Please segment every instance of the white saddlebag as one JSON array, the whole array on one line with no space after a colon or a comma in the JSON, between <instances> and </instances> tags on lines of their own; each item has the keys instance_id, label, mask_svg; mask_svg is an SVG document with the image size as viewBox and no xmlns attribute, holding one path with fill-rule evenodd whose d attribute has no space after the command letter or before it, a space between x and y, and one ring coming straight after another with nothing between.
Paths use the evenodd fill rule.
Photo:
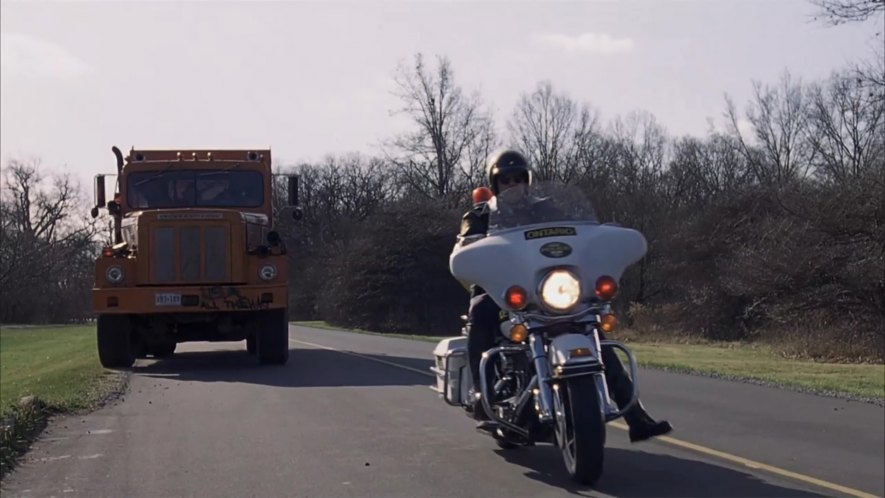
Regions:
<instances>
[{"instance_id":1,"label":"white saddlebag","mask_svg":"<svg viewBox=\"0 0 885 498\"><path fill-rule=\"evenodd\" d=\"M432 388L440 394L448 404L459 406L467 405L467 398L469 390L472 385L472 378L468 362L467 351L467 337L461 336L443 339L439 342L434 350L435 365L431 369L436 375L437 383Z\"/></svg>"}]
</instances>

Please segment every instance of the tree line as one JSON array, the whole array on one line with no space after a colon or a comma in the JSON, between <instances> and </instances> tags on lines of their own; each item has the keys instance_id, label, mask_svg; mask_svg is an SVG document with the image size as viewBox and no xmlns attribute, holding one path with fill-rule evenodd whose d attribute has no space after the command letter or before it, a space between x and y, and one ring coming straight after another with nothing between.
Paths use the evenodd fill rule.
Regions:
<instances>
[{"instance_id":1,"label":"tree line","mask_svg":"<svg viewBox=\"0 0 885 498\"><path fill-rule=\"evenodd\" d=\"M617 306L626 324L650 334L678 333L715 340L771 340L789 344L790 351L805 356L882 359L885 342L885 66L882 57L840 70L820 81L803 82L786 73L774 83L753 82L753 98L743 107L726 98L723 111L727 125L702 136L671 136L650 112L638 111L606 121L591 103L577 101L544 80L521 96L500 130L481 96L458 85L451 60L441 56L430 62L420 53L396 69L394 80L402 106L396 110L412 120L410 130L387 139L376 154L337 153L318 161L277 167L300 175L303 219L277 218L288 245L291 265L290 318L323 319L335 324L392 332L457 334L467 306L467 293L448 272L448 257L473 188L485 184L484 159L499 145L518 147L530 158L537 179L575 184L592 199L601 221L614 221L642 231L650 243L648 255L624 276ZM93 262L106 231L99 221L87 220L81 191L66 176L41 176L39 161L11 160L4 166L0 250L0 322L79 321L89 317ZM870 1L875 16L884 10Z\"/></svg>"},{"instance_id":2,"label":"tree line","mask_svg":"<svg viewBox=\"0 0 885 498\"><path fill-rule=\"evenodd\" d=\"M462 213L470 207L469 190L484 183L482 158L497 145L513 144L530 156L537 178L576 184L591 197L602 221L615 221L642 231L649 241L649 254L625 276L618 308L631 325L648 329L673 330L718 340L746 340L772 335L800 340L810 354L826 354L834 338L853 346L845 355L881 354L885 311L885 86L871 87L851 69L820 82L803 83L786 74L774 85L755 83L752 101L741 111L729 100L724 109L729 125L704 137L671 137L650 113L638 112L603 123L590 105L574 101L545 81L521 98L508 122L506 139L499 138L478 99L468 99L451 83L452 67L441 57L432 73L418 56L403 86L416 130L391 140L381 156L334 155L319 164L301 164L290 169L302 175L306 217L290 224L293 277L292 316L391 332L456 333L467 304L466 292L448 273L448 258Z\"/></svg>"}]
</instances>

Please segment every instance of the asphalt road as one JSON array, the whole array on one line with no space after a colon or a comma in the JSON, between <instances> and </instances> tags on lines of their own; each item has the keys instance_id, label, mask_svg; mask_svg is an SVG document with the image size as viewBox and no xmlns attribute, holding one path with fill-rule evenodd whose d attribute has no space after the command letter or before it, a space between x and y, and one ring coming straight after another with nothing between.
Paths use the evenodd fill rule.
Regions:
<instances>
[{"instance_id":1,"label":"asphalt road","mask_svg":"<svg viewBox=\"0 0 885 498\"><path fill-rule=\"evenodd\" d=\"M473 423L459 409L446 405L429 387L432 343L294 327L290 329L291 358L285 367L259 367L245 352L245 343L187 343L169 360L138 360L124 397L89 415L55 418L19 467L2 481L3 496L116 497L214 496L392 497L641 496L884 496L885 487L885 410L873 405L795 393L729 381L643 370L640 379L644 402L654 416L669 419L677 429L667 438L631 445L623 428L610 425L604 476L593 490L574 485L567 477L558 451L548 445L504 452L490 438L474 432Z\"/></svg>"}]
</instances>

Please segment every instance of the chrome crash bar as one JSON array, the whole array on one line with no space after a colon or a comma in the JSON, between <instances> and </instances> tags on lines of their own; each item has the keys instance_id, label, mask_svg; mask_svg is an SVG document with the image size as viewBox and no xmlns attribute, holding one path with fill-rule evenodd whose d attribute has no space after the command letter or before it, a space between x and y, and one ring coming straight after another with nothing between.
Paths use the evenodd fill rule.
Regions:
<instances>
[{"instance_id":1,"label":"chrome crash bar","mask_svg":"<svg viewBox=\"0 0 885 498\"><path fill-rule=\"evenodd\" d=\"M506 352L524 352L526 347L518 346L500 346L491 349L483 353L480 363L479 373L480 379L481 400L482 408L491 418L502 426L524 437L528 437L528 431L499 417L491 406L486 372L490 359L499 354ZM526 400L528 393L532 392L537 384L537 374L533 379L530 385L523 394L520 399L518 406L522 406Z\"/></svg>"},{"instance_id":2,"label":"chrome crash bar","mask_svg":"<svg viewBox=\"0 0 885 498\"><path fill-rule=\"evenodd\" d=\"M629 349L623 344L617 341L611 340L600 341L600 346L609 346L623 351L628 357L630 369L630 375L633 387L630 401L626 406L612 414L606 414L607 422L621 417L638 403L639 397L638 370L638 366L635 357Z\"/></svg>"}]
</instances>

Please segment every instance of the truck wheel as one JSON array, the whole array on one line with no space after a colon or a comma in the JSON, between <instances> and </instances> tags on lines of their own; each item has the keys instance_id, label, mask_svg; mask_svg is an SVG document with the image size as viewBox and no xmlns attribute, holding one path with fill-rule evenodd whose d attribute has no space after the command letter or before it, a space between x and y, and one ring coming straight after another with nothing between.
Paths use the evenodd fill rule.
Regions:
<instances>
[{"instance_id":1,"label":"truck wheel","mask_svg":"<svg viewBox=\"0 0 885 498\"><path fill-rule=\"evenodd\" d=\"M287 362L289 353L288 349L288 331L287 314L285 309L273 309L259 312L259 328L256 333L257 353L260 364L271 364L282 365Z\"/></svg>"},{"instance_id":2,"label":"truck wheel","mask_svg":"<svg viewBox=\"0 0 885 498\"><path fill-rule=\"evenodd\" d=\"M132 348L131 341L131 322L128 315L99 315L97 323L97 341L99 358L102 365L106 368L127 368L132 366L135 360L135 353Z\"/></svg>"},{"instance_id":3,"label":"truck wheel","mask_svg":"<svg viewBox=\"0 0 885 498\"><path fill-rule=\"evenodd\" d=\"M149 352L146 344L141 336L133 331L130 335L131 335L130 346L136 359L143 359L148 357Z\"/></svg>"},{"instance_id":4,"label":"truck wheel","mask_svg":"<svg viewBox=\"0 0 885 498\"><path fill-rule=\"evenodd\" d=\"M166 358L171 357L174 353L177 347L177 343L172 341L167 341L156 347L152 352L152 356L156 358Z\"/></svg>"}]
</instances>

